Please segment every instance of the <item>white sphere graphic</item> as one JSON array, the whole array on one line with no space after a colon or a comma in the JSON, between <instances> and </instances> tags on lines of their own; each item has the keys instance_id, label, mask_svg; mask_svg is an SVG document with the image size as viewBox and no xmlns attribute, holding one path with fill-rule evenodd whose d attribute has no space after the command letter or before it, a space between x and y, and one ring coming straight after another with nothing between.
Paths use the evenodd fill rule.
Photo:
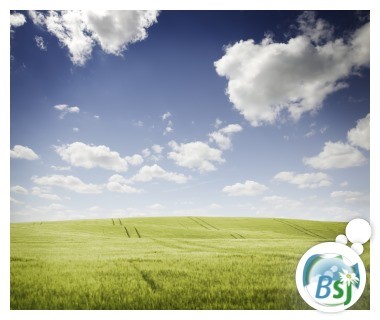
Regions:
<instances>
[{"instance_id":1,"label":"white sphere graphic","mask_svg":"<svg viewBox=\"0 0 380 320\"><path fill-rule=\"evenodd\" d=\"M348 241L346 236L342 234L341 234L337 236L335 241L338 243L345 244L347 244Z\"/></svg>"},{"instance_id":2,"label":"white sphere graphic","mask_svg":"<svg viewBox=\"0 0 380 320\"><path fill-rule=\"evenodd\" d=\"M363 244L367 242L370 238L371 234L371 229L370 225L366 220L357 218L359 219L354 219L349 222L346 227L346 235L348 239L351 243L356 243Z\"/></svg>"}]
</instances>

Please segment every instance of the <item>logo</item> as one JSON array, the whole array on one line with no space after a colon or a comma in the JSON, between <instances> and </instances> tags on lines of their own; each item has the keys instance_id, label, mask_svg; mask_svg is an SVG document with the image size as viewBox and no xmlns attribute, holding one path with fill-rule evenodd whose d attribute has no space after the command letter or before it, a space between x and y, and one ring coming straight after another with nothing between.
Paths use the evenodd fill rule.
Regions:
<instances>
[{"instance_id":1,"label":"logo","mask_svg":"<svg viewBox=\"0 0 380 320\"><path fill-rule=\"evenodd\" d=\"M346 226L346 235L338 235L335 242L328 242L319 244L309 249L303 256L299 262L296 273L296 282L298 290L303 299L312 307L318 310L326 312L335 312L342 311L350 307L357 302L364 290L366 282L366 270L360 255L363 251L363 244L369 240L371 233L371 228L367 221L360 219L354 219ZM353 244L350 248L346 245L348 240Z\"/></svg>"}]
</instances>

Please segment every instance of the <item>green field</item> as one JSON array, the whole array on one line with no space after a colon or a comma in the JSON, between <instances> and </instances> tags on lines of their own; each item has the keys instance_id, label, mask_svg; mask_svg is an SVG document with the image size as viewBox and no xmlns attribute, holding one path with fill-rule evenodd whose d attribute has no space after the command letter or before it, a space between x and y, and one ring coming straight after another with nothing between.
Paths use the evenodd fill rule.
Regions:
<instances>
[{"instance_id":1,"label":"green field","mask_svg":"<svg viewBox=\"0 0 380 320\"><path fill-rule=\"evenodd\" d=\"M295 272L298 261L306 250L320 242L333 241L338 234L344 233L346 223L297 220L244 218L178 217L162 218L135 218L11 224L11 309L305 309L309 309L299 296L295 284ZM369 309L369 244L362 257L367 269L367 285L361 300L354 305L353 309Z\"/></svg>"}]
</instances>

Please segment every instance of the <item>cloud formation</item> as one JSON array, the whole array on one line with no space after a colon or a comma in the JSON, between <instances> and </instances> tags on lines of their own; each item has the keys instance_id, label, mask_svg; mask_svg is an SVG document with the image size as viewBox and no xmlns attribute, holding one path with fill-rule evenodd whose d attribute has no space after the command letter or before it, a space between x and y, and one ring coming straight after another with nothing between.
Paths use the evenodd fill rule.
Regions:
<instances>
[{"instance_id":1,"label":"cloud formation","mask_svg":"<svg viewBox=\"0 0 380 320\"><path fill-rule=\"evenodd\" d=\"M38 48L43 51L47 51L47 47L44 41L43 37L39 36L35 36L35 41Z\"/></svg>"},{"instance_id":2,"label":"cloud formation","mask_svg":"<svg viewBox=\"0 0 380 320\"><path fill-rule=\"evenodd\" d=\"M135 43L143 40L148 37L147 29L157 22L159 11L116 10L118 11L50 11L46 12L30 11L29 15L34 24L44 27L48 32L57 37L61 45L68 49L70 58L73 64L83 66L90 57L95 44L98 44L105 53L120 56L127 49L129 44Z\"/></svg>"},{"instance_id":3,"label":"cloud formation","mask_svg":"<svg viewBox=\"0 0 380 320\"><path fill-rule=\"evenodd\" d=\"M132 177L129 181L130 183L139 182L147 182L156 179L174 182L179 184L186 183L192 177L186 175L167 171L162 168L156 164L150 166L144 166L139 170L137 174Z\"/></svg>"},{"instance_id":4,"label":"cloud formation","mask_svg":"<svg viewBox=\"0 0 380 320\"><path fill-rule=\"evenodd\" d=\"M324 173L320 172L297 174L298 173L284 171L279 173L275 175L274 179L278 181L285 182L296 185L301 189L310 188L308 189L313 189L321 187L327 187L331 185L332 181L331 177Z\"/></svg>"},{"instance_id":5,"label":"cloud formation","mask_svg":"<svg viewBox=\"0 0 380 320\"><path fill-rule=\"evenodd\" d=\"M358 120L357 123L356 127L348 131L347 135L347 139L348 141L351 145L359 147L369 151L370 149L370 114L368 113L366 117Z\"/></svg>"},{"instance_id":6,"label":"cloud formation","mask_svg":"<svg viewBox=\"0 0 380 320\"><path fill-rule=\"evenodd\" d=\"M39 156L31 149L27 147L20 145L15 145L11 151L10 149L10 157L16 159L34 160L39 159Z\"/></svg>"},{"instance_id":7,"label":"cloud formation","mask_svg":"<svg viewBox=\"0 0 380 320\"><path fill-rule=\"evenodd\" d=\"M29 193L27 189L21 186L17 185L10 188L10 190L11 192L20 194L27 195Z\"/></svg>"},{"instance_id":8,"label":"cloud formation","mask_svg":"<svg viewBox=\"0 0 380 320\"><path fill-rule=\"evenodd\" d=\"M243 183L237 183L230 186L227 186L222 189L223 192L228 194L228 196L255 196L269 189L264 185L259 183L251 180L248 180Z\"/></svg>"},{"instance_id":9,"label":"cloud formation","mask_svg":"<svg viewBox=\"0 0 380 320\"><path fill-rule=\"evenodd\" d=\"M102 192L102 187L98 185L92 184L87 184L82 181L76 177L71 175L67 176L63 175L51 175L49 176L44 176L40 177L36 176L32 177L32 180L35 184L45 186L55 186L67 189L78 193L87 194L98 194Z\"/></svg>"},{"instance_id":10,"label":"cloud formation","mask_svg":"<svg viewBox=\"0 0 380 320\"><path fill-rule=\"evenodd\" d=\"M225 127L213 132L209 134L209 138L210 142L214 142L223 150L227 150L232 148L232 143L231 138L233 134L241 131L244 129L238 124L229 124L229 125ZM217 123L216 121L215 126Z\"/></svg>"},{"instance_id":11,"label":"cloud formation","mask_svg":"<svg viewBox=\"0 0 380 320\"><path fill-rule=\"evenodd\" d=\"M130 182L122 176L120 175L114 175L109 178L107 185L107 188L109 191L121 193L138 194L143 192L143 190L134 188L135 187L129 186Z\"/></svg>"},{"instance_id":12,"label":"cloud formation","mask_svg":"<svg viewBox=\"0 0 380 320\"><path fill-rule=\"evenodd\" d=\"M59 104L61 105L55 105L54 108L55 109L61 112L60 113L59 119L64 119L65 115L69 113L78 113L80 112L80 108L76 106L70 107L68 105L64 104Z\"/></svg>"},{"instance_id":13,"label":"cloud formation","mask_svg":"<svg viewBox=\"0 0 380 320\"><path fill-rule=\"evenodd\" d=\"M12 28L16 28L21 26L25 24L26 23L26 19L24 15L20 13L14 13L10 15L10 27Z\"/></svg>"},{"instance_id":14,"label":"cloud formation","mask_svg":"<svg viewBox=\"0 0 380 320\"><path fill-rule=\"evenodd\" d=\"M346 168L360 166L366 163L366 159L362 153L356 148L346 143L340 142L342 141L334 142L330 141L326 142L322 151L316 156L308 158L306 156L303 160L304 163L309 166L316 169L323 170L337 168L341 169Z\"/></svg>"},{"instance_id":15,"label":"cloud formation","mask_svg":"<svg viewBox=\"0 0 380 320\"><path fill-rule=\"evenodd\" d=\"M325 143L323 150L316 156L308 158L309 157L304 157L303 162L307 165L316 169L321 169L346 168L360 166L366 163L367 161L366 157L354 146L357 146L369 151L370 145L370 113L364 118L358 120L356 127L348 131L347 138L349 143L345 143L340 141L334 142L329 141Z\"/></svg>"},{"instance_id":16,"label":"cloud formation","mask_svg":"<svg viewBox=\"0 0 380 320\"><path fill-rule=\"evenodd\" d=\"M62 160L66 161L73 166L89 169L99 167L104 169L111 170L118 172L125 172L128 168L128 161L135 163L138 160L130 158L126 159L121 157L118 152L109 150L111 149L104 145L94 146L96 145L88 145L81 142L73 142L75 143L59 146L55 146L55 150Z\"/></svg>"},{"instance_id":17,"label":"cloud formation","mask_svg":"<svg viewBox=\"0 0 380 320\"><path fill-rule=\"evenodd\" d=\"M222 151L211 147L204 142L198 141L187 143L183 143L179 144L174 141L170 141L168 145L172 148L172 151L168 153L168 158L174 160L177 165L191 169L198 170L201 172L205 172L212 171L216 170L215 163L222 163L226 161L222 157Z\"/></svg>"},{"instance_id":18,"label":"cloud formation","mask_svg":"<svg viewBox=\"0 0 380 320\"><path fill-rule=\"evenodd\" d=\"M294 120L298 120L304 113L314 112L321 108L326 97L330 94L348 86L344 79L356 73L363 67L369 66L369 43L370 25L367 23L345 38L334 38L334 29L327 22L321 19L317 19L314 13L307 12L298 17L298 35L292 38L286 43L275 43L271 36L266 36L259 44L252 40L241 41L226 47L224 56L214 63L218 75L227 78L228 82L226 93L237 110L255 127L267 124L273 124L282 117L287 116Z\"/></svg>"},{"instance_id":19,"label":"cloud formation","mask_svg":"<svg viewBox=\"0 0 380 320\"><path fill-rule=\"evenodd\" d=\"M335 191L330 194L331 198L342 199L344 202L349 203L353 203L358 201L363 200L363 195L361 192L351 191Z\"/></svg>"}]
</instances>

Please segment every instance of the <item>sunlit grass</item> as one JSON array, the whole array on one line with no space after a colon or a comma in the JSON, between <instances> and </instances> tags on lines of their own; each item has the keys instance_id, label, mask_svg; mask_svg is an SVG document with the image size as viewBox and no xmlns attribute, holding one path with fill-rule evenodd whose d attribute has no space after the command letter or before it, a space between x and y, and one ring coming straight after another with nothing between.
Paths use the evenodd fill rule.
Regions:
<instances>
[{"instance_id":1,"label":"sunlit grass","mask_svg":"<svg viewBox=\"0 0 380 320\"><path fill-rule=\"evenodd\" d=\"M309 309L297 292L294 279L297 263L305 251L317 243L334 240L337 234L344 233L345 223L277 219L182 217L167 218L141 218L11 224L11 309ZM369 309L369 283L364 293L353 309ZM369 281L369 244L362 257L367 269Z\"/></svg>"}]
</instances>

